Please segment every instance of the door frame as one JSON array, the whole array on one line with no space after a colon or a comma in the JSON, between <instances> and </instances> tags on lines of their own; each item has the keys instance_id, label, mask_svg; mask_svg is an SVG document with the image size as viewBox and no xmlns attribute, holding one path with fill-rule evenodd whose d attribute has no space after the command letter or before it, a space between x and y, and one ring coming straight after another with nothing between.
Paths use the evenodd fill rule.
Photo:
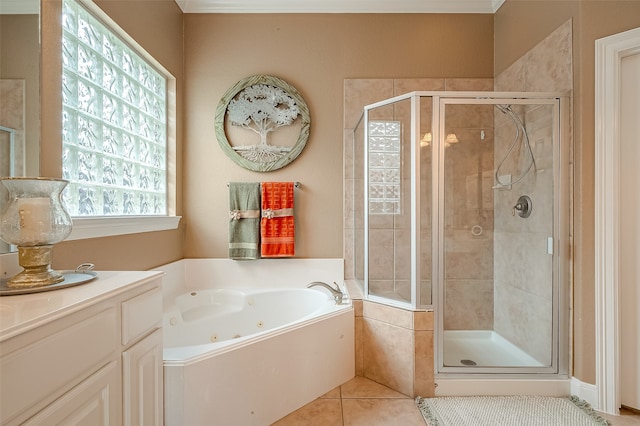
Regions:
<instances>
[{"instance_id":1,"label":"door frame","mask_svg":"<svg viewBox=\"0 0 640 426\"><path fill-rule=\"evenodd\" d=\"M596 40L595 75L595 269L596 305L596 390L598 409L608 414L619 414L620 400L620 373L619 280L619 242L620 236L619 221L620 199L619 176L618 172L620 163L620 98L621 92L620 69L623 58L640 52L640 27L631 30Z\"/></svg>"}]
</instances>

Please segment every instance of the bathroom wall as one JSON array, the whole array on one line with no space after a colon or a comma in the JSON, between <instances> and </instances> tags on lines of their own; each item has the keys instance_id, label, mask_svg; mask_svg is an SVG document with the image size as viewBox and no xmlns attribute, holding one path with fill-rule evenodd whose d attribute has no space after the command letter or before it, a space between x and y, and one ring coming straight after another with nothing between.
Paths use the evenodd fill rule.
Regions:
<instances>
[{"instance_id":1,"label":"bathroom wall","mask_svg":"<svg viewBox=\"0 0 640 426\"><path fill-rule=\"evenodd\" d=\"M369 76L379 78L428 76L492 77L492 47L493 15L489 14L189 14L183 15L173 0L127 1L96 0L97 4L116 21L176 77L178 87L177 212L184 217L178 230L65 242L57 246L54 255L54 267L61 269L73 268L82 261L93 261L98 269L145 269L183 257L227 257L227 181L296 180L303 184L297 192L297 257L342 257L342 119L343 79L352 77ZM311 136L304 151L294 163L276 172L256 173L239 168L223 154L213 135L214 112L221 97L234 82L253 74L270 74L284 79L300 90L311 110ZM44 57L41 175L60 176L59 145L50 143L60 136L59 86L52 77L59 69L55 45L45 43ZM42 33L47 40L60 38L44 24ZM44 10L52 11L60 0L44 0Z\"/></svg>"},{"instance_id":2,"label":"bathroom wall","mask_svg":"<svg viewBox=\"0 0 640 426\"><path fill-rule=\"evenodd\" d=\"M353 224L342 215L351 209L351 204L343 204L343 122L352 127L358 117L345 120L343 112L344 80L356 78L389 79L402 76L410 85L403 92L419 86L413 78L449 76L461 78L489 78L492 74L492 15L472 14L186 14L185 19L186 108L185 113L185 205L188 213L184 257L227 257L228 181L296 180L303 185L296 191L296 257L343 257L343 243L353 235ZM213 118L218 102L227 89L241 79L254 74L274 75L287 81L301 92L311 112L311 133L306 148L293 163L280 170L268 173L252 172L239 167L224 155L213 135ZM358 102L384 98L393 91L389 82L387 92L370 94L368 98L359 98ZM346 247L345 256L349 256L351 248ZM343 240L343 222L347 227Z\"/></svg>"},{"instance_id":3,"label":"bathroom wall","mask_svg":"<svg viewBox=\"0 0 640 426\"><path fill-rule=\"evenodd\" d=\"M575 258L574 337L574 367L578 378L588 383L595 383L595 294L594 213L595 209L594 188L595 100L595 40L634 28L640 27L640 1L610 1L584 2L581 14L582 19L579 32L580 41L576 42L574 36L574 50L579 46L579 55L574 65L574 87L576 103L580 99L581 107L574 111L576 126L575 166L576 179L574 200L575 210Z\"/></svg>"},{"instance_id":4,"label":"bathroom wall","mask_svg":"<svg viewBox=\"0 0 640 426\"><path fill-rule=\"evenodd\" d=\"M573 86L574 162L575 177L573 199L574 212L572 257L573 263L573 375L585 383L595 383L595 352L594 213L594 154L595 40L640 26L640 1L529 1L507 0L494 16L495 34L495 74L499 74L569 19L572 19Z\"/></svg>"},{"instance_id":5,"label":"bathroom wall","mask_svg":"<svg viewBox=\"0 0 640 426\"><path fill-rule=\"evenodd\" d=\"M177 162L175 172L177 176L177 214L182 216L185 212L182 203L182 165L183 69L183 13L173 0L131 0L125 1L95 0L96 4L101 8L176 78L177 88ZM183 240L185 218L180 227L175 230L62 242L56 245L53 255L53 267L57 269L71 269L83 262L93 262L98 270L143 270L183 258ZM59 20L57 12L61 5L60 0L42 0L42 97L40 171L41 176L61 177L61 125L60 56L59 52L60 34L55 32L56 25L52 25L50 20Z\"/></svg>"}]
</instances>

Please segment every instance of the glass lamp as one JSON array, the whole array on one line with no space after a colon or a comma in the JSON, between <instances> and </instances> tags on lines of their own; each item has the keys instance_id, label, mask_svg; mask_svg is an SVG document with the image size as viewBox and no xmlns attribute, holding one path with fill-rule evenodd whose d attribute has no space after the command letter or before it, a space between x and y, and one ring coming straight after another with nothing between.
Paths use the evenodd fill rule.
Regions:
<instances>
[{"instance_id":1,"label":"glass lamp","mask_svg":"<svg viewBox=\"0 0 640 426\"><path fill-rule=\"evenodd\" d=\"M6 207L0 216L0 239L18 247L18 262L24 270L8 280L7 287L16 288L26 288L46 286L62 282L65 276L51 268L52 253L53 245L64 240L70 233L72 229L72 221L61 199L61 193L69 181L59 179L14 177L16 178L1 178L0 182L9 190L9 198Z\"/></svg>"}]
</instances>

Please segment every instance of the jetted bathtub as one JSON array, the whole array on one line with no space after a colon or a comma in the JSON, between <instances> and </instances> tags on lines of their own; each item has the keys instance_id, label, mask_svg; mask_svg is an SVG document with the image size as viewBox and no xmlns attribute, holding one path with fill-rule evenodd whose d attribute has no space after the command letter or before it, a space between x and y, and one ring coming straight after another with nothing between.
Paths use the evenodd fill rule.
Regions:
<instances>
[{"instance_id":1,"label":"jetted bathtub","mask_svg":"<svg viewBox=\"0 0 640 426\"><path fill-rule=\"evenodd\" d=\"M241 346L248 340L255 342L260 340L263 335L275 335L281 330L286 331L296 325L342 311L350 307L349 303L338 305L324 293L315 289L290 288L288 289L216 289L193 291L177 296L175 303L176 307L164 313L163 324L164 353L163 357L165 361L192 359L202 356L207 357L214 353L220 353Z\"/></svg>"},{"instance_id":2,"label":"jetted bathtub","mask_svg":"<svg viewBox=\"0 0 640 426\"><path fill-rule=\"evenodd\" d=\"M299 288L242 288L238 287L199 289L174 294L172 301L166 302L163 322L165 399L165 425L268 425L352 378L354 374L354 317L352 305L347 297L342 305L337 305L331 295L321 287L307 289L305 281Z\"/></svg>"}]
</instances>

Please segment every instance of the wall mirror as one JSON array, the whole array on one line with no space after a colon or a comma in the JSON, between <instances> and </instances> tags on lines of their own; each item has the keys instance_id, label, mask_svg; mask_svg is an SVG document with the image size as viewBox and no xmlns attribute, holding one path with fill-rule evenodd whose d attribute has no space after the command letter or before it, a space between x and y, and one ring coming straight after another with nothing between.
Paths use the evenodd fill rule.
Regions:
<instances>
[{"instance_id":1,"label":"wall mirror","mask_svg":"<svg viewBox=\"0 0 640 426\"><path fill-rule=\"evenodd\" d=\"M39 176L40 108L40 0L0 0L0 172L0 176ZM0 184L0 212L3 208L7 197L7 190ZM0 254L13 251L13 247L0 240Z\"/></svg>"}]
</instances>

